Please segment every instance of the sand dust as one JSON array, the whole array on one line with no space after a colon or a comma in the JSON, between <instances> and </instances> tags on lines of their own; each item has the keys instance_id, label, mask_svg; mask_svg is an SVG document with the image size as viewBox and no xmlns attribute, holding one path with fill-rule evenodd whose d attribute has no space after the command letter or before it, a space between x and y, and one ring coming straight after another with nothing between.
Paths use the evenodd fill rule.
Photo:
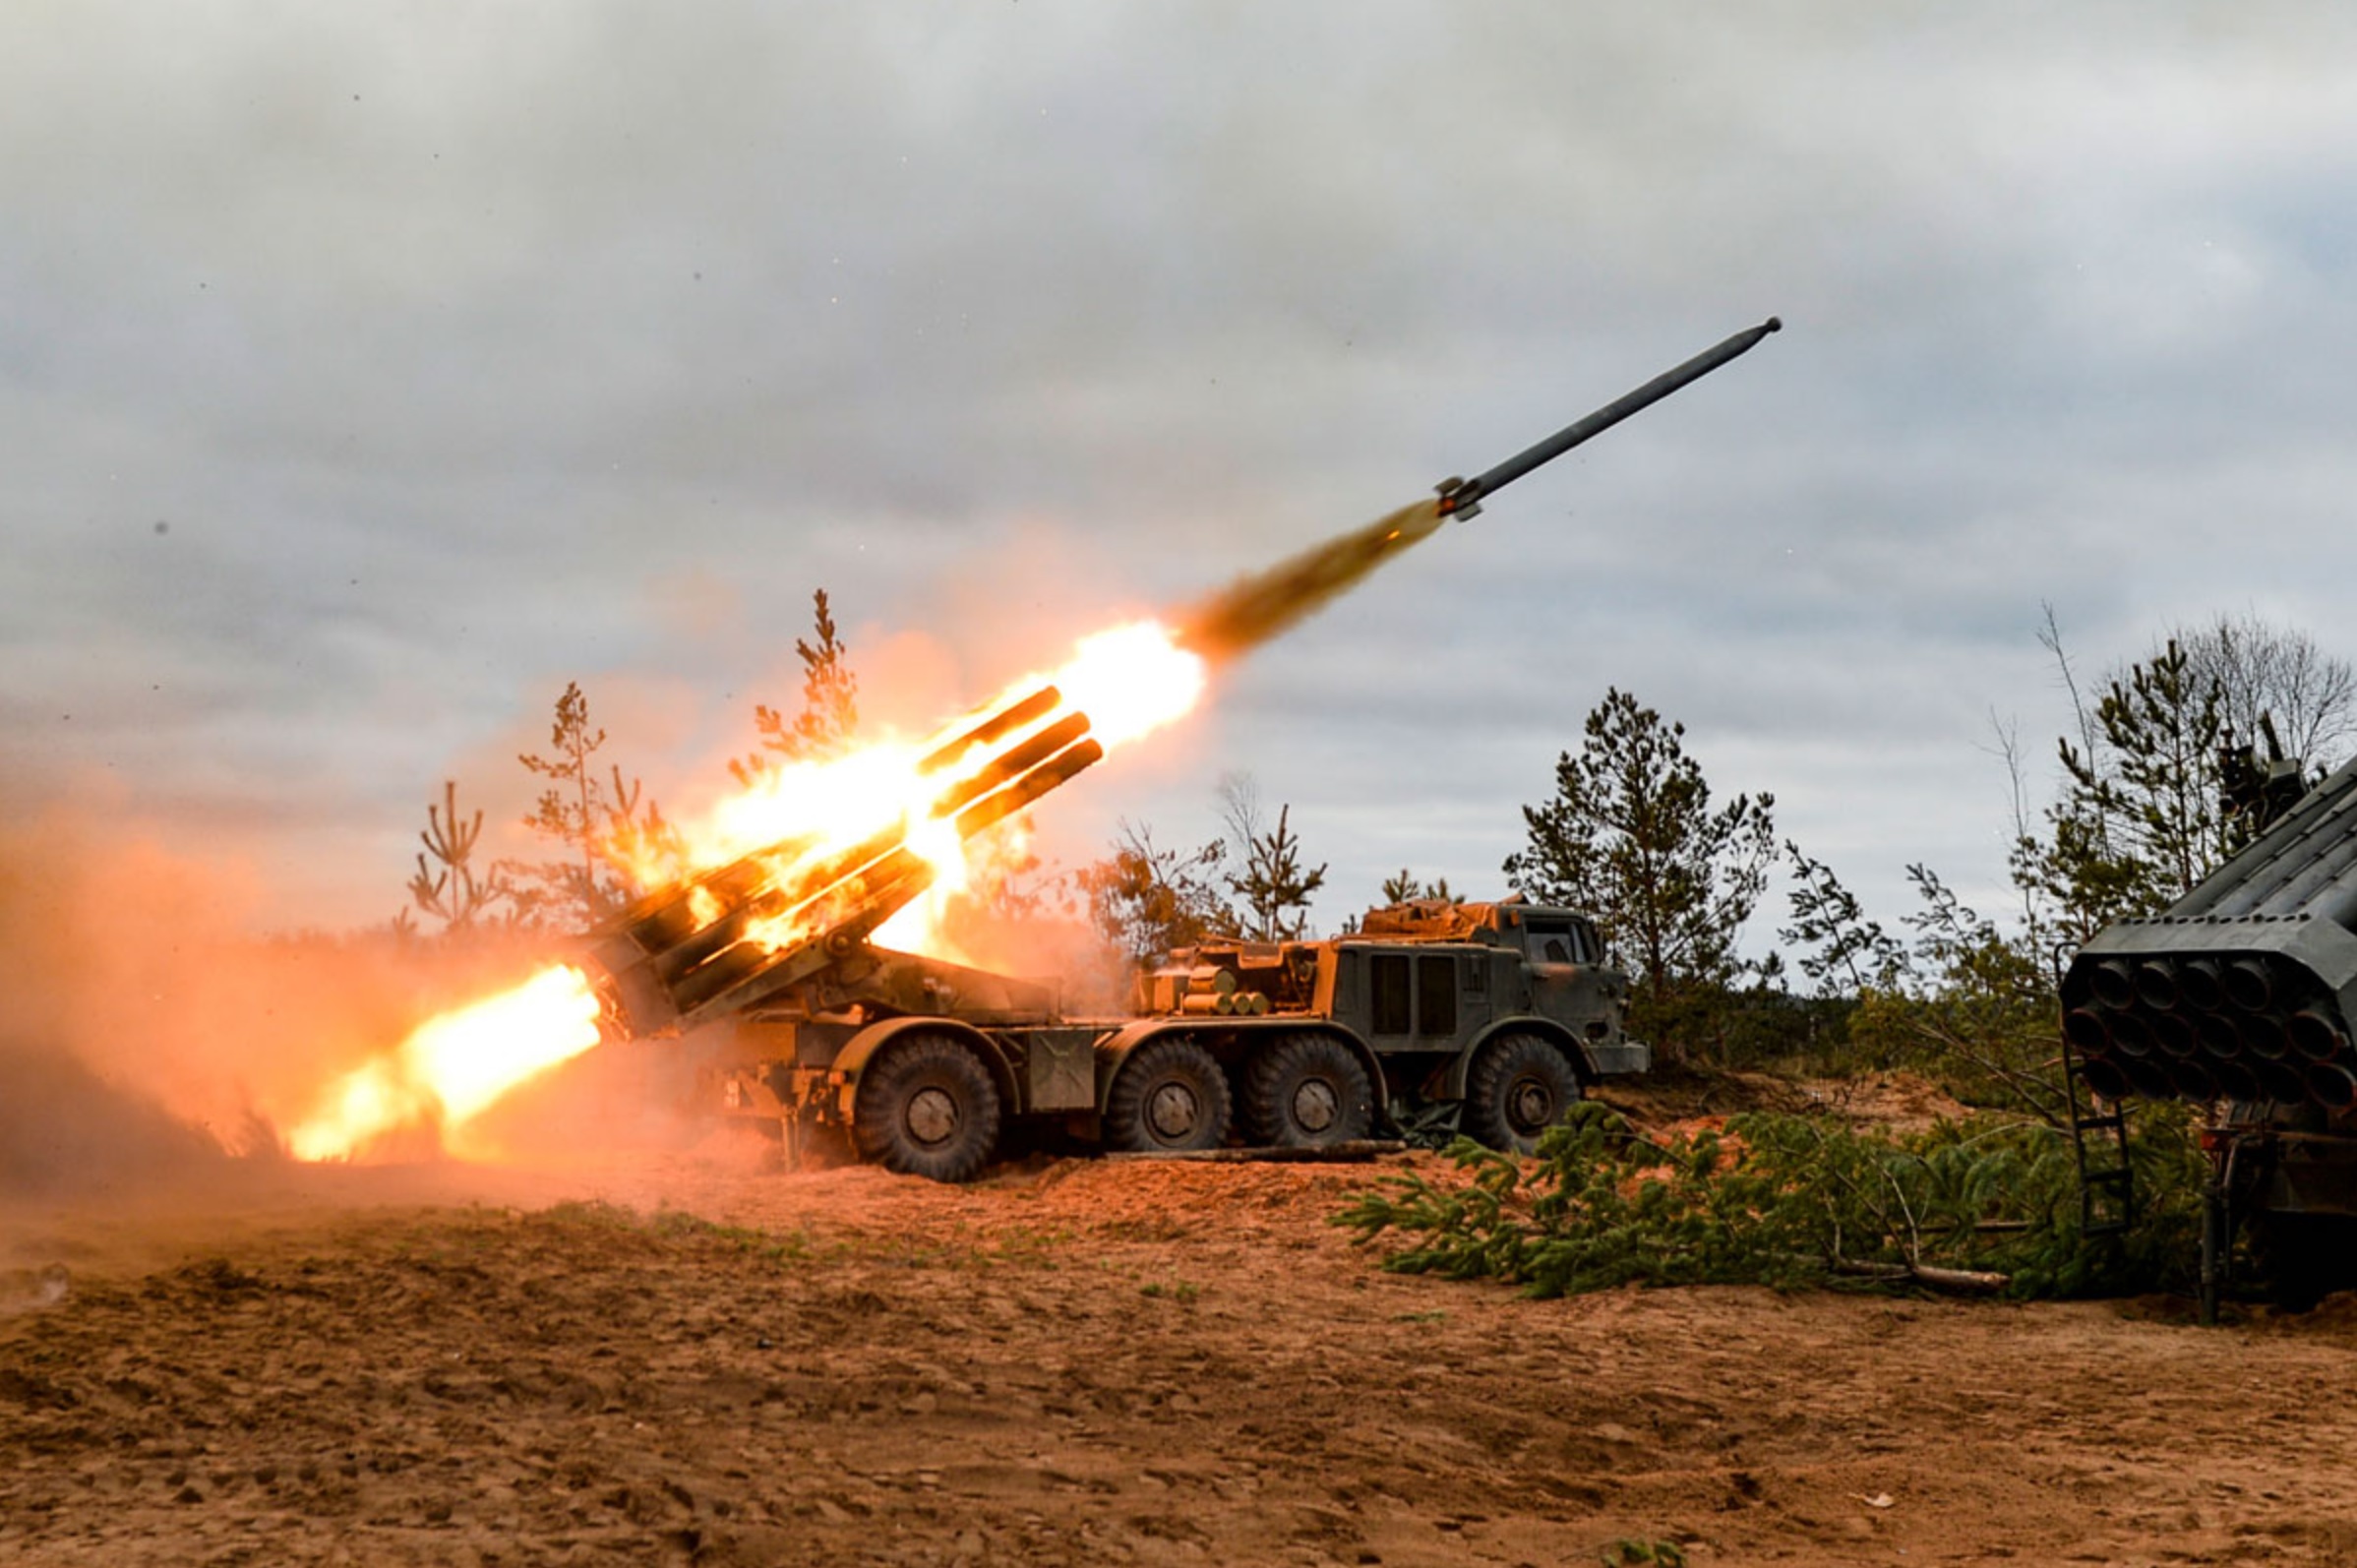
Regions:
<instances>
[{"instance_id":1,"label":"sand dust","mask_svg":"<svg viewBox=\"0 0 2357 1568\"><path fill-rule=\"evenodd\" d=\"M865 1169L783 1175L724 1139L591 1176L526 1176L463 1170L251 1172L158 1204L22 1208L0 1215L0 1559L15 1563L1592 1563L1618 1539L1681 1542L1691 1562L2345 1562L2357 1557L2357 1310L2199 1330L2172 1303L1973 1304L1708 1288L1528 1302L1499 1288L1382 1275L1325 1218L1377 1169L1032 1160L959 1190ZM1440 1171L1436 1156L1401 1156L1386 1167Z\"/></svg>"}]
</instances>

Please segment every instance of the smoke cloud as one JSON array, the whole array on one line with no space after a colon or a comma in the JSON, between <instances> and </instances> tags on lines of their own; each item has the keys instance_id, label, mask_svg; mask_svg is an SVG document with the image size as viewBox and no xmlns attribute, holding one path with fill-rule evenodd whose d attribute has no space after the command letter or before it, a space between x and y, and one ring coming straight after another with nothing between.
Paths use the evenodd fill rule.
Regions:
<instances>
[{"instance_id":1,"label":"smoke cloud","mask_svg":"<svg viewBox=\"0 0 2357 1568\"><path fill-rule=\"evenodd\" d=\"M120 827L65 807L12 814L15 825L0 830L0 950L9 953L11 982L0 997L0 1196L74 1196L156 1187L194 1171L280 1157L284 1130L307 1116L341 1074L394 1044L427 1015L515 981L537 956L528 941L488 933L464 942L432 941L390 932L250 935L249 923L266 892L237 862L172 846L162 825ZM578 1086L551 1105L576 1131L592 1109ZM429 1126L380 1154L432 1155L441 1145ZM528 1142L533 1120L529 1105L507 1119L508 1139Z\"/></svg>"}]
</instances>

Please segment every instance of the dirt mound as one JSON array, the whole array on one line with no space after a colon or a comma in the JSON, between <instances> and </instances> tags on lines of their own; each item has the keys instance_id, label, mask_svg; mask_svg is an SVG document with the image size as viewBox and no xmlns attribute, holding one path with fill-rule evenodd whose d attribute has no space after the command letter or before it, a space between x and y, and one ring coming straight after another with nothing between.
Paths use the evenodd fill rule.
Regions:
<instances>
[{"instance_id":1,"label":"dirt mound","mask_svg":"<svg viewBox=\"0 0 2357 1568\"><path fill-rule=\"evenodd\" d=\"M88 1194L158 1182L195 1171L211 1171L226 1163L218 1143L140 1097L104 1080L67 1053L0 1041L0 1198Z\"/></svg>"}]
</instances>

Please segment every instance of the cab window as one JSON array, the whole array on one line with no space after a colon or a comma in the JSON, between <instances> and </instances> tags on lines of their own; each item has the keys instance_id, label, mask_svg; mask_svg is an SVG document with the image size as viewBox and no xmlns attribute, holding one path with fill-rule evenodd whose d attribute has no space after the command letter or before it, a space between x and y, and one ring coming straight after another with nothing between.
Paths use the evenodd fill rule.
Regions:
<instances>
[{"instance_id":1,"label":"cab window","mask_svg":"<svg viewBox=\"0 0 2357 1568\"><path fill-rule=\"evenodd\" d=\"M1371 957L1370 967L1371 1032L1377 1035L1405 1035L1410 1032L1411 998L1409 960L1406 954L1378 954Z\"/></svg>"}]
</instances>

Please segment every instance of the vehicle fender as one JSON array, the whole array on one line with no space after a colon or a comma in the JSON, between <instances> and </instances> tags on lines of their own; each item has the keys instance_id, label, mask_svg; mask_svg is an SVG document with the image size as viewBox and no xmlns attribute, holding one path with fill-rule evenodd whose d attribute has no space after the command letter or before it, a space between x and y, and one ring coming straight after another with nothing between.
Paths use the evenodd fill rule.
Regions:
<instances>
[{"instance_id":1,"label":"vehicle fender","mask_svg":"<svg viewBox=\"0 0 2357 1568\"><path fill-rule=\"evenodd\" d=\"M990 1072L1007 1116L1021 1111L1015 1073L1001 1046L985 1032L959 1020L942 1017L918 1015L886 1019L858 1032L837 1055L828 1069L829 1082L837 1087L839 1112L846 1122L851 1120L860 1076L869 1061L894 1040L912 1033L940 1033L957 1039L973 1048Z\"/></svg>"},{"instance_id":2,"label":"vehicle fender","mask_svg":"<svg viewBox=\"0 0 2357 1568\"><path fill-rule=\"evenodd\" d=\"M1529 1033L1547 1039L1566 1055L1583 1086L1593 1086L1602 1076L1585 1048L1571 1032L1554 1021L1535 1015L1518 1015L1495 1020L1451 1061L1443 1080L1441 1099L1462 1100L1473 1059L1493 1040L1506 1033Z\"/></svg>"},{"instance_id":3,"label":"vehicle fender","mask_svg":"<svg viewBox=\"0 0 2357 1568\"><path fill-rule=\"evenodd\" d=\"M1108 1111L1111 1089L1121 1065L1132 1052L1147 1041L1167 1033L1193 1034L1199 1032L1182 1026L1174 1027L1170 1020L1156 1018L1134 1021L1100 1037L1095 1044L1096 1063L1095 1095L1097 1112L1100 1116Z\"/></svg>"},{"instance_id":4,"label":"vehicle fender","mask_svg":"<svg viewBox=\"0 0 2357 1568\"><path fill-rule=\"evenodd\" d=\"M1148 1041L1170 1035L1192 1037L1216 1032L1241 1044L1238 1059L1246 1059L1256 1048L1291 1034L1314 1034L1342 1042L1360 1061L1369 1077L1377 1120L1388 1115L1388 1088L1381 1062L1369 1047L1348 1028L1321 1018L1270 1015L1250 1020L1223 1020L1213 1029L1196 1022L1163 1018L1140 1019L1109 1034L1097 1041L1097 1096L1100 1115L1107 1109L1112 1085L1125 1057Z\"/></svg>"}]
</instances>

